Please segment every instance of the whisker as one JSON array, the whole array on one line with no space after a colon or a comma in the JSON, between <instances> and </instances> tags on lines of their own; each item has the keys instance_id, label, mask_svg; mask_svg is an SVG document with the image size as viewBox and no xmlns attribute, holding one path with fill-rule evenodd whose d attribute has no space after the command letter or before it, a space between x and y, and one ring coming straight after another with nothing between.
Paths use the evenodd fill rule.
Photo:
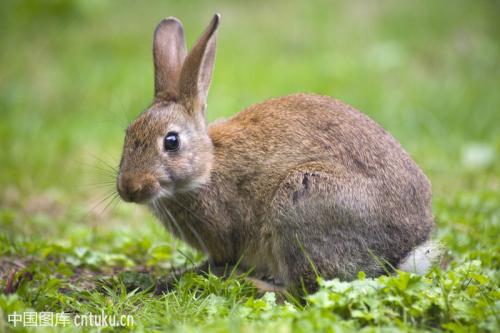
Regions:
<instances>
[{"instance_id":1,"label":"whisker","mask_svg":"<svg viewBox=\"0 0 500 333\"><path fill-rule=\"evenodd\" d=\"M187 239L185 234L181 227L180 227L176 221L176 220L171 218L171 214L166 214L165 208L162 206L160 201L155 199L154 203L155 209L163 216L167 218L170 222L170 223L166 222L166 226L170 233L174 235L175 237L175 232L171 228L173 227L178 232L178 236L173 239L180 238L182 241L187 242ZM178 251L178 244L176 241L174 245L175 247L175 251Z\"/></svg>"},{"instance_id":2,"label":"whisker","mask_svg":"<svg viewBox=\"0 0 500 333\"><path fill-rule=\"evenodd\" d=\"M113 197L111 199L104 207L101 211L100 214L101 214L105 212L107 208L109 208L112 203L113 205L113 202L116 202L119 197L120 196L116 193L114 193ZM118 203L119 201L118 199Z\"/></svg>"},{"instance_id":3,"label":"whisker","mask_svg":"<svg viewBox=\"0 0 500 333\"><path fill-rule=\"evenodd\" d=\"M152 202L154 210L159 214L159 217L167 217L169 221L170 221L169 217L166 215L163 209L159 200L156 199L152 201ZM172 225L171 225L168 223L167 222L165 226L166 226L169 232L175 235L174 229L173 231L172 229ZM185 240L180 234L179 237L183 240ZM178 230L177 230L178 232L180 231Z\"/></svg>"},{"instance_id":4,"label":"whisker","mask_svg":"<svg viewBox=\"0 0 500 333\"><path fill-rule=\"evenodd\" d=\"M111 164L111 163L91 152L86 150L86 153L96 160L97 163L89 163L85 161L81 161L78 163L88 167L94 170L98 171L99 174L105 177L104 182L115 182L116 178L119 173L119 169Z\"/></svg>"},{"instance_id":5,"label":"whisker","mask_svg":"<svg viewBox=\"0 0 500 333\"><path fill-rule=\"evenodd\" d=\"M114 184L117 182L114 180L108 180L104 181L95 183L90 183L85 185L93 186L92 185L112 184Z\"/></svg>"},{"instance_id":6,"label":"whisker","mask_svg":"<svg viewBox=\"0 0 500 333\"><path fill-rule=\"evenodd\" d=\"M81 160L74 160L73 163L87 167L98 171L104 175L109 176L111 176L110 175L114 177L118 174L118 170L114 169L112 170L107 167L103 167L96 164L92 164Z\"/></svg>"},{"instance_id":7,"label":"whisker","mask_svg":"<svg viewBox=\"0 0 500 333\"><path fill-rule=\"evenodd\" d=\"M100 205L107 201L109 199L115 196L116 194L115 192L112 192L105 194L105 197L95 204L92 209L96 208Z\"/></svg>"},{"instance_id":8,"label":"whisker","mask_svg":"<svg viewBox=\"0 0 500 333\"><path fill-rule=\"evenodd\" d=\"M118 171L118 166L114 166L114 162L109 162L100 157L93 153L87 150L84 150L86 154L87 154L93 159L97 162L99 162L101 167L105 170ZM94 167L99 166L94 163L92 163L92 164L81 158L77 158L79 159L75 159L75 162L91 167Z\"/></svg>"},{"instance_id":9,"label":"whisker","mask_svg":"<svg viewBox=\"0 0 500 333\"><path fill-rule=\"evenodd\" d=\"M170 222L171 223L165 223L165 225L170 233L170 234L174 236L173 238L174 240L174 251L177 251L178 244L177 239L177 237L175 237L175 233L172 229L172 227L173 223L168 215L166 215L163 209L159 200L154 200L153 203L154 209L161 213L162 216L166 216ZM173 227L179 232L179 236L181 240L185 241L185 237L182 233L182 231L179 226L175 225Z\"/></svg>"},{"instance_id":10,"label":"whisker","mask_svg":"<svg viewBox=\"0 0 500 333\"><path fill-rule=\"evenodd\" d=\"M81 218L84 220L88 218L92 212L96 212L95 210L101 205L107 201L110 200L111 202L117 198L118 198L118 193L117 195L116 191L112 191L112 192L105 194L106 195L89 209L89 211ZM102 214L109 204L109 201L104 208L104 209L99 212L98 213L98 214Z\"/></svg>"},{"instance_id":11,"label":"whisker","mask_svg":"<svg viewBox=\"0 0 500 333\"><path fill-rule=\"evenodd\" d=\"M122 203L121 199L120 201L120 197L121 196L117 195L113 198L114 204L113 203L112 207L110 207L110 211L112 211Z\"/></svg>"},{"instance_id":12,"label":"whisker","mask_svg":"<svg viewBox=\"0 0 500 333\"><path fill-rule=\"evenodd\" d=\"M196 239L202 249L204 253L208 255L209 253L208 248L206 244L200 236L198 232L194 229L190 225L189 223L184 223L189 229L193 235ZM175 218L168 209L168 208L165 207L167 212L171 218L172 219L175 221ZM175 222L176 224L178 223L176 222Z\"/></svg>"},{"instance_id":13,"label":"whisker","mask_svg":"<svg viewBox=\"0 0 500 333\"><path fill-rule=\"evenodd\" d=\"M89 154L95 158L110 170L113 171L118 172L118 168L112 165L108 162L96 155L91 152L88 152Z\"/></svg>"},{"instance_id":14,"label":"whisker","mask_svg":"<svg viewBox=\"0 0 500 333\"><path fill-rule=\"evenodd\" d=\"M157 204L157 208L158 207L163 216L166 216L178 233L180 238L185 242L189 241L188 240L185 233L184 232L180 226L170 213L171 212L166 212L168 211L158 200Z\"/></svg>"},{"instance_id":15,"label":"whisker","mask_svg":"<svg viewBox=\"0 0 500 333\"><path fill-rule=\"evenodd\" d=\"M99 163L103 163L101 165L97 164L91 164L87 163L87 165L88 165L101 170L104 171L115 173L119 172L118 171L118 169L98 160Z\"/></svg>"},{"instance_id":16,"label":"whisker","mask_svg":"<svg viewBox=\"0 0 500 333\"><path fill-rule=\"evenodd\" d=\"M79 165L83 165L93 170L97 171L97 181L90 184L83 184L78 187L88 189L108 189L111 191L116 192L115 183L116 185L116 179L119 173L119 170L108 162L94 154L92 152L86 151L89 155L93 157L98 163L90 163L81 160L81 158L76 161ZM102 202L101 202L93 206L90 212L95 210Z\"/></svg>"},{"instance_id":17,"label":"whisker","mask_svg":"<svg viewBox=\"0 0 500 333\"><path fill-rule=\"evenodd\" d=\"M201 237L197 231L188 223L184 223L189 229L200 245L200 246L205 253L205 254L209 255L208 247L207 246L205 242ZM203 222L199 217L195 217L197 216L189 209L180 204L178 201L172 198L168 198L173 200L173 202L190 213L196 218L202 222ZM169 213L171 216L170 212Z\"/></svg>"},{"instance_id":18,"label":"whisker","mask_svg":"<svg viewBox=\"0 0 500 333\"><path fill-rule=\"evenodd\" d=\"M89 188L107 189L106 188L110 189L114 189L115 184L117 184L113 181L112 183L111 181L109 182L101 183L85 184L81 185L84 187Z\"/></svg>"}]
</instances>

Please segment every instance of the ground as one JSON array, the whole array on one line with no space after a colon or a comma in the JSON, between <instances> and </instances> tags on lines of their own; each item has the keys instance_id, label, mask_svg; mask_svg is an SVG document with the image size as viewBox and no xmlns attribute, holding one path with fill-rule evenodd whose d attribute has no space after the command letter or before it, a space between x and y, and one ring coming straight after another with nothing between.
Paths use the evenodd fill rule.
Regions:
<instances>
[{"instance_id":1,"label":"ground","mask_svg":"<svg viewBox=\"0 0 500 333\"><path fill-rule=\"evenodd\" d=\"M390 1L246 2L174 2L26 1L7 1L0 3L0 143L0 331L30 331L29 327L12 326L13 313L65 313L71 316L102 313L133 316L133 325L122 329L135 331L252 332L414 331L495 332L500 330L499 254L500 216L500 111L500 55L497 1ZM126 125L149 104L153 91L151 41L154 26L165 16L177 16L184 22L188 44L192 44L216 11L222 14L215 71L207 113L210 121L230 116L248 105L272 97L297 92L311 92L334 96L368 114L396 137L426 173L433 184L434 210L437 225L434 237L447 245L449 260L448 269L436 268L424 277L401 273L369 280L361 272L356 282L322 281L320 291L307 297L306 303L277 302L274 293L258 298L254 289L241 278L222 279L190 275L181 280L175 291L160 297L149 292L155 279L174 268L189 267L204 257L170 236L144 208L118 201L114 193L114 178ZM60 325L36 329L51 331L76 329ZM96 326L77 329L97 331Z\"/></svg>"}]
</instances>

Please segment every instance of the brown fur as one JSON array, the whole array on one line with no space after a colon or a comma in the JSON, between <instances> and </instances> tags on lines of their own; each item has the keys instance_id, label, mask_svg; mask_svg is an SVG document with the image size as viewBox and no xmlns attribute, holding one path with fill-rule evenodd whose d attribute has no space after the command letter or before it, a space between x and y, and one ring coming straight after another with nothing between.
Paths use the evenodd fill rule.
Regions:
<instances>
[{"instance_id":1,"label":"brown fur","mask_svg":"<svg viewBox=\"0 0 500 333\"><path fill-rule=\"evenodd\" d=\"M326 278L354 279L358 271L365 271L369 277L381 275L387 267L395 267L418 245L426 241L433 227L430 184L423 173L391 135L366 116L337 100L312 94L297 94L269 100L249 107L228 120L206 127L204 121L206 99L215 56L215 34L218 24L218 15L187 57L181 68L162 68L179 66L177 61L161 60L156 57L172 54L184 43L179 34L182 29L178 20L170 19L162 21L155 34L155 53L156 75L175 74L156 82L168 82L161 91L157 91L154 104L128 127L117 187L124 200L146 203L171 232L209 256L213 267L238 264L241 270L252 270L253 279L266 279L293 291L305 286L308 291L316 289L316 273ZM162 148L163 138L168 131L178 131L182 147L176 152L165 152ZM156 38L177 34L167 46ZM156 44L168 49L163 51L156 50Z\"/></svg>"}]
</instances>

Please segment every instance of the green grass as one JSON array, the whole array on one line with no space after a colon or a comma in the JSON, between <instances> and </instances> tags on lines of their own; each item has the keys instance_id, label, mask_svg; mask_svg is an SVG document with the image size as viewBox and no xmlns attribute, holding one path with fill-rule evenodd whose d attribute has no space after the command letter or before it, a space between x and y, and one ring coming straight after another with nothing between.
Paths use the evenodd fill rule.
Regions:
<instances>
[{"instance_id":1,"label":"green grass","mask_svg":"<svg viewBox=\"0 0 500 333\"><path fill-rule=\"evenodd\" d=\"M0 332L14 328L7 323L8 313L28 311L63 311L71 314L100 313L134 315L134 331L266 332L357 331L444 331L467 332L500 330L499 316L500 154L500 31L497 18L500 7L495 1L350 1L340 2L240 1L210 2L179 1L123 2L79 1L9 1L0 2ZM216 67L209 99L208 120L229 116L251 104L270 97L305 91L334 96L367 113L392 133L425 171L433 183L437 238L447 244L451 258L450 267L444 271L437 269L422 277L403 273L374 280L362 278L353 282L323 281L321 291L308 297L306 304L277 304L272 293L258 299L252 287L236 276L227 280L191 275L182 279L177 290L159 298L146 291L153 277L161 276L174 267L190 266L203 256L168 235L144 208L128 204L100 202L114 186L106 164L118 165L125 126L151 101L153 82L151 51L152 33L158 21L165 16L177 16L184 22L188 44L192 44L216 11L222 13ZM131 284L143 289L127 292Z\"/></svg>"}]
</instances>

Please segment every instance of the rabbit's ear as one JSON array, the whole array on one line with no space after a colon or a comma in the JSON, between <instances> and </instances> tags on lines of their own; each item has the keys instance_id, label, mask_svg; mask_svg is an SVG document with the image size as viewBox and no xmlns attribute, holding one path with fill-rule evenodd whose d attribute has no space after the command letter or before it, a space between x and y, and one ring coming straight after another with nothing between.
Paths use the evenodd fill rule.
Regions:
<instances>
[{"instance_id":1,"label":"rabbit's ear","mask_svg":"<svg viewBox=\"0 0 500 333\"><path fill-rule=\"evenodd\" d=\"M153 51L155 74L155 96L169 100L178 98L178 92L179 80L182 66L187 54L182 24L179 20L173 17L169 17L161 21L157 27L154 34L154 40Z\"/></svg>"},{"instance_id":2,"label":"rabbit's ear","mask_svg":"<svg viewBox=\"0 0 500 333\"><path fill-rule=\"evenodd\" d=\"M220 15L216 14L213 18L208 27L189 53L184 63L181 74L180 83L180 98L187 104L189 112L194 112L204 111L206 105L207 95L211 80L214 65L216 48L216 33L219 23Z\"/></svg>"}]
</instances>

